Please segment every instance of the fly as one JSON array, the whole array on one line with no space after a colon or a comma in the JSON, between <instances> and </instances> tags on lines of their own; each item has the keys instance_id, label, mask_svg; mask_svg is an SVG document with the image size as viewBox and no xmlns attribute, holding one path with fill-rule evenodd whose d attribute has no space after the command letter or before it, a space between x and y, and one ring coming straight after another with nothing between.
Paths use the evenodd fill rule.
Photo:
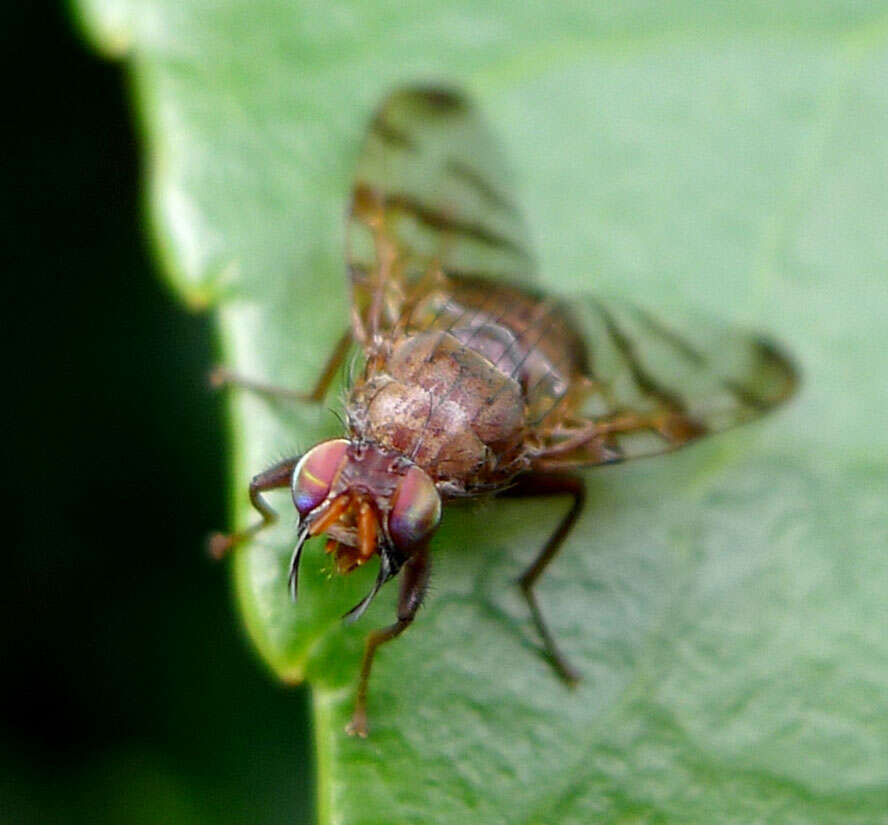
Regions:
<instances>
[{"instance_id":1,"label":"fly","mask_svg":"<svg viewBox=\"0 0 888 825\"><path fill-rule=\"evenodd\" d=\"M248 529L211 540L218 556L276 520L262 493L289 487L300 521L289 573L290 592L296 598L300 557L308 538L323 535L340 572L346 573L378 556L380 569L369 593L345 617L358 620L385 582L400 575L401 586L395 623L368 634L349 733L367 736L367 687L376 650L411 625L424 598L430 570L429 545L448 502L481 495L570 497L572 506L518 582L549 659L560 678L572 683L579 677L549 631L534 586L567 538L585 503L585 486L578 469L666 452L757 416L791 396L797 381L792 364L766 339L697 319L682 327L662 321L632 304L595 297L562 302L539 292L522 216L509 196L497 148L475 110L461 94L440 89L403 88L388 96L370 123L356 173L348 216L347 264L352 294L351 327L334 351L313 392L286 396L319 403L352 345L358 345L364 364L347 393L344 436L323 442L258 474L249 485L250 500L263 519ZM220 370L218 380L264 391L271 389Z\"/></svg>"}]
</instances>

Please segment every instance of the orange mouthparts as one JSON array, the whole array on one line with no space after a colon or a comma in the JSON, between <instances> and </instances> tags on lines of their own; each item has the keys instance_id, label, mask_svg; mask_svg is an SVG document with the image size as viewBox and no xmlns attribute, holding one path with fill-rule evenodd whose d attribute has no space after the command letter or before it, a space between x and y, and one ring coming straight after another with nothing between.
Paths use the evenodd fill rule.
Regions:
<instances>
[{"instance_id":1,"label":"orange mouthparts","mask_svg":"<svg viewBox=\"0 0 888 825\"><path fill-rule=\"evenodd\" d=\"M325 512L309 529L309 535L314 536L327 532L338 525L349 528L351 532L355 532L356 546L344 543L341 538L329 537L324 550L329 554L334 552L338 573L346 573L363 564L373 556L377 549L379 522L375 509L369 500L352 491L346 491L333 500Z\"/></svg>"}]
</instances>

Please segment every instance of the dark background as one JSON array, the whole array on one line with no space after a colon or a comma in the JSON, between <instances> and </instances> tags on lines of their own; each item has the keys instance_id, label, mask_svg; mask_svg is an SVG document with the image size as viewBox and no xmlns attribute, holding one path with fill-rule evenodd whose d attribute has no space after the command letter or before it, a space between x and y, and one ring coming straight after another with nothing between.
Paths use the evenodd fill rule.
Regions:
<instances>
[{"instance_id":1,"label":"dark background","mask_svg":"<svg viewBox=\"0 0 888 825\"><path fill-rule=\"evenodd\" d=\"M187 314L164 288L151 257L141 201L138 147L123 68L96 59L81 42L63 9L18 3L6 9L3 45L8 94L2 231L7 260L1 332L5 357L2 454L2 497L6 506L0 663L0 823L310 822L312 809L307 693L279 688L250 651L232 607L227 569L206 559L202 542L207 531L226 523L226 442L222 401L207 390L205 376L213 357L212 320Z\"/></svg>"}]
</instances>

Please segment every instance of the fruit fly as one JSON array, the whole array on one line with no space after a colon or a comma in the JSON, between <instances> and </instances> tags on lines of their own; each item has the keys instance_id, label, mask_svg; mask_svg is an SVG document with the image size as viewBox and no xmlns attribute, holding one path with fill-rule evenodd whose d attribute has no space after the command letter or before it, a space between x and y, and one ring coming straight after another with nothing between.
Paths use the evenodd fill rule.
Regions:
<instances>
[{"instance_id":1,"label":"fruit fly","mask_svg":"<svg viewBox=\"0 0 888 825\"><path fill-rule=\"evenodd\" d=\"M345 617L359 619L382 586L398 574L401 580L396 622L367 636L350 733L365 736L368 681L377 647L401 634L412 623L424 598L430 569L429 546L445 507L454 500L484 495L569 497L573 505L518 581L549 660L562 679L573 683L578 677L549 631L534 587L564 542L584 506L585 488L579 469L666 452L759 415L791 396L796 382L793 367L775 346L760 337L698 319L682 327L625 302L595 297L561 301L538 291L523 218L509 195L496 146L473 106L458 92L410 86L389 94L370 122L352 189L347 228L347 265L352 297L350 330L336 348L313 393L295 397L320 402L353 343L362 359L345 400L345 433L255 475L248 491L262 521L246 530L212 539L217 556L276 520L262 493L289 487L300 520L288 578L296 597L300 556L308 538L323 535L341 573L379 557L379 570L370 592ZM219 380L263 391L271 388L220 370Z\"/></svg>"}]
</instances>

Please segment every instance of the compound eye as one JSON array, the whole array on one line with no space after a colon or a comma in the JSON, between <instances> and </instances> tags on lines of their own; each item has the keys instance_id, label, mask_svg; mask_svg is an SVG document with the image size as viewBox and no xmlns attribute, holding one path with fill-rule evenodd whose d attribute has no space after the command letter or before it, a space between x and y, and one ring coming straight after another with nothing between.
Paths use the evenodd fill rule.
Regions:
<instances>
[{"instance_id":1,"label":"compound eye","mask_svg":"<svg viewBox=\"0 0 888 825\"><path fill-rule=\"evenodd\" d=\"M428 535L437 525L441 516L441 498L434 484L428 475L416 466L408 470L395 494L393 504L389 517L389 532L398 548L406 552Z\"/></svg>"},{"instance_id":2,"label":"compound eye","mask_svg":"<svg viewBox=\"0 0 888 825\"><path fill-rule=\"evenodd\" d=\"M305 454L295 468L292 481L292 494L294 503L301 516L304 516L322 503L326 498L342 464L345 460L348 443L345 439L335 439L318 444Z\"/></svg>"}]
</instances>

